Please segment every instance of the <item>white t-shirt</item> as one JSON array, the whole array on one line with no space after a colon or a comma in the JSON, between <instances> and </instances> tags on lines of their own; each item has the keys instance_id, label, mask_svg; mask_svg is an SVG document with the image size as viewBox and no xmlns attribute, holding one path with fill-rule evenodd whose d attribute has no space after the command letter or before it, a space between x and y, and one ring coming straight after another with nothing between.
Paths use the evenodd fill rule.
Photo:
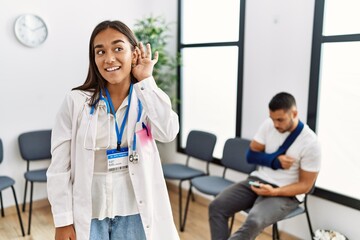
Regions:
<instances>
[{"instance_id":1,"label":"white t-shirt","mask_svg":"<svg viewBox=\"0 0 360 240\"><path fill-rule=\"evenodd\" d=\"M259 166L257 170L251 173L251 176L255 176L276 185L280 187L283 186L298 182L299 178L299 171L300 169L311 172L317 172L320 170L321 160L321 156L320 145L314 132L310 129L308 125L304 124L304 128L299 135L288 149L285 154L295 159L294 164L288 169L280 169L274 170L271 168L263 166ZM254 138L255 141L261 144L265 145L265 153L272 153L278 150L285 140L290 134L290 132L281 133L274 127L272 119L268 118L261 126Z\"/></svg>"},{"instance_id":2,"label":"white t-shirt","mask_svg":"<svg viewBox=\"0 0 360 240\"><path fill-rule=\"evenodd\" d=\"M95 152L94 171L92 185L92 217L101 220L107 217L112 219L116 216L124 216L133 215L139 213L135 198L135 196L129 173L128 168L115 171L108 171L106 150L104 149ZM117 145L117 138L114 119L113 115L111 113L110 126L110 132L109 131L109 123L105 105L104 105L102 100L98 107L99 112L97 124L96 147L105 148L109 143L108 137L110 133L110 145L108 149L116 149ZM128 97L126 97L117 111L116 115L118 126L120 129L128 103ZM126 123L121 142L121 147L127 147L127 125Z\"/></svg>"}]
</instances>

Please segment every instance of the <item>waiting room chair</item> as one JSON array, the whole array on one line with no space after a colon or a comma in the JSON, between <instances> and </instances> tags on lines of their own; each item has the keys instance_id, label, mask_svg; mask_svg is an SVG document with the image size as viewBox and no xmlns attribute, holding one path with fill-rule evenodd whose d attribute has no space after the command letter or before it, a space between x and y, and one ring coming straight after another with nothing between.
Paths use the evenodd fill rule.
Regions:
<instances>
[{"instance_id":1,"label":"waiting room chair","mask_svg":"<svg viewBox=\"0 0 360 240\"><path fill-rule=\"evenodd\" d=\"M230 180L226 179L226 173L228 169L230 169L246 174L250 173L256 169L256 165L251 164L247 163L246 157L246 153L249 147L250 141L246 139L238 138L231 138L226 141L223 150L223 154L221 162L224 167L223 171L222 176L202 176L196 177L191 179L190 183L190 187L187 198L184 217L183 228L185 228L186 218L189 206L190 198L191 193L192 195L192 189L193 187L202 193L216 197L220 193L227 187L233 184L234 182ZM230 227L230 233L232 228L234 217L232 217Z\"/></svg>"},{"instance_id":2,"label":"waiting room chair","mask_svg":"<svg viewBox=\"0 0 360 240\"><path fill-rule=\"evenodd\" d=\"M23 211L25 211L27 191L28 182L30 182L30 198L29 211L28 230L28 234L30 234L31 224L32 209L33 191L33 184L36 182L40 182L45 183L47 180L46 174L47 168L32 170L30 170L30 162L34 161L45 160L51 160L51 130L40 130L38 131L34 131L23 133L18 137L19 146L20 150L21 157L27 162L27 169L24 175L25 179L25 187L23 207Z\"/></svg>"},{"instance_id":3,"label":"waiting room chair","mask_svg":"<svg viewBox=\"0 0 360 240\"><path fill-rule=\"evenodd\" d=\"M179 190L179 219L180 231L184 231L184 227L182 224L182 182L191 179L195 177L206 175L209 173L209 164L213 159L213 153L217 138L214 134L202 131L193 130L188 134L185 150L185 152L187 155L186 163L184 164L173 163L167 164L162 164L165 179L180 180L178 188ZM204 171L194 168L189 166L189 161L191 157L206 162L206 170Z\"/></svg>"},{"instance_id":4,"label":"waiting room chair","mask_svg":"<svg viewBox=\"0 0 360 240\"><path fill-rule=\"evenodd\" d=\"M25 234L22 220L17 200L16 193L14 188L15 180L7 176L0 176L0 196L1 210L1 214L3 218L5 215L4 207L3 202L2 195L2 191L10 187L11 187L13 194L16 208L18 217L20 224L22 235L23 236L25 236ZM0 140L0 164L2 163L3 159L3 146L1 138Z\"/></svg>"},{"instance_id":5,"label":"waiting room chair","mask_svg":"<svg viewBox=\"0 0 360 240\"><path fill-rule=\"evenodd\" d=\"M300 205L280 221L282 221L305 213L308 225L311 238L312 240L314 237L314 233L312 227L310 218L307 205L307 199L309 194L313 193L315 186L313 186L312 190L308 193L305 196L303 203ZM272 225L272 239L275 240L279 240L280 238L277 222ZM247 213L251 210L249 209L245 211Z\"/></svg>"}]
</instances>

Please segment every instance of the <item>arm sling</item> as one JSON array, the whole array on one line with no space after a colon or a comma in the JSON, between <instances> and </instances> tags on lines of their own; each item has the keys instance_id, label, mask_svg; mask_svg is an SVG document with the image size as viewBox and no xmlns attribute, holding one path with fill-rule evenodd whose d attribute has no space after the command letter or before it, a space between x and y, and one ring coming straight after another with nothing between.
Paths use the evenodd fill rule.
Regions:
<instances>
[{"instance_id":1,"label":"arm sling","mask_svg":"<svg viewBox=\"0 0 360 240\"><path fill-rule=\"evenodd\" d=\"M304 127L304 124L299 120L297 127L290 134L279 148L278 150L273 153L269 153L261 152L254 151L249 148L246 158L248 163L260 165L269 167L275 170L282 168L281 164L278 158L278 156L283 155L292 144L299 135Z\"/></svg>"}]
</instances>

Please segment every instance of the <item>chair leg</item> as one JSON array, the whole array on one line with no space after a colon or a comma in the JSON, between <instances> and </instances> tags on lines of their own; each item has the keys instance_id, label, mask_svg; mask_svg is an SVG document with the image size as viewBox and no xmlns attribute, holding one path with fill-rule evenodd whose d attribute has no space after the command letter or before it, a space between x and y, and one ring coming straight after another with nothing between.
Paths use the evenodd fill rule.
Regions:
<instances>
[{"instance_id":1,"label":"chair leg","mask_svg":"<svg viewBox=\"0 0 360 240\"><path fill-rule=\"evenodd\" d=\"M191 191L191 196L193 203L195 200L195 196Z\"/></svg>"},{"instance_id":2,"label":"chair leg","mask_svg":"<svg viewBox=\"0 0 360 240\"><path fill-rule=\"evenodd\" d=\"M0 197L1 211L1 216L4 217L5 216L4 209L3 200L2 196L2 192L0 192Z\"/></svg>"},{"instance_id":3,"label":"chair leg","mask_svg":"<svg viewBox=\"0 0 360 240\"><path fill-rule=\"evenodd\" d=\"M20 210L19 208L17 199L14 187L12 185L11 187L13 192L16 208L18 217L21 229L22 235L22 236L26 236L25 235L22 219L20 214Z\"/></svg>"},{"instance_id":4,"label":"chair leg","mask_svg":"<svg viewBox=\"0 0 360 240\"><path fill-rule=\"evenodd\" d=\"M28 226L28 235L30 235L31 223L32 210L33 196L33 182L30 182L30 200L29 211Z\"/></svg>"},{"instance_id":5,"label":"chair leg","mask_svg":"<svg viewBox=\"0 0 360 240\"><path fill-rule=\"evenodd\" d=\"M309 213L307 209L307 201L304 202L305 208L305 212L308 223L310 233L311 237L312 240L314 237L314 233L312 227L312 225L310 219Z\"/></svg>"},{"instance_id":6,"label":"chair leg","mask_svg":"<svg viewBox=\"0 0 360 240\"><path fill-rule=\"evenodd\" d=\"M273 240L279 240L279 235L277 223L274 223L272 227L272 234Z\"/></svg>"},{"instance_id":7,"label":"chair leg","mask_svg":"<svg viewBox=\"0 0 360 240\"><path fill-rule=\"evenodd\" d=\"M179 190L179 221L180 231L182 231L181 227L182 225L182 180L180 180L179 187L178 192Z\"/></svg>"},{"instance_id":8,"label":"chair leg","mask_svg":"<svg viewBox=\"0 0 360 240\"><path fill-rule=\"evenodd\" d=\"M186 222L188 209L189 207L190 199L193 194L192 193L192 186L190 182L190 185L187 197L185 209L183 223L182 221L181 226L180 228L182 232L185 230L185 226Z\"/></svg>"},{"instance_id":9,"label":"chair leg","mask_svg":"<svg viewBox=\"0 0 360 240\"><path fill-rule=\"evenodd\" d=\"M229 235L228 236L230 237L232 232L233 224L234 224L235 214L231 217L231 220L229 228Z\"/></svg>"},{"instance_id":10,"label":"chair leg","mask_svg":"<svg viewBox=\"0 0 360 240\"><path fill-rule=\"evenodd\" d=\"M25 212L26 206L26 202L27 190L28 182L26 179L25 183L24 198L22 207L22 211Z\"/></svg>"}]
</instances>

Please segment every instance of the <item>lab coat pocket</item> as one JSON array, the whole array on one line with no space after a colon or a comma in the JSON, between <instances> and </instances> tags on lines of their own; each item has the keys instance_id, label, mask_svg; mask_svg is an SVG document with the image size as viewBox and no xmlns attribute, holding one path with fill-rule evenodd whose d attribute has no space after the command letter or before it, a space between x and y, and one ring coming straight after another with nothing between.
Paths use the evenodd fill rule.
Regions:
<instances>
[{"instance_id":1,"label":"lab coat pocket","mask_svg":"<svg viewBox=\"0 0 360 240\"><path fill-rule=\"evenodd\" d=\"M142 121L141 126L137 126L137 128L136 135L138 140L139 138L139 141L142 147L146 147L146 146L151 144L152 139L151 128L150 130L150 125L148 125L143 122ZM141 124L139 123L138 123L139 125Z\"/></svg>"}]
</instances>

